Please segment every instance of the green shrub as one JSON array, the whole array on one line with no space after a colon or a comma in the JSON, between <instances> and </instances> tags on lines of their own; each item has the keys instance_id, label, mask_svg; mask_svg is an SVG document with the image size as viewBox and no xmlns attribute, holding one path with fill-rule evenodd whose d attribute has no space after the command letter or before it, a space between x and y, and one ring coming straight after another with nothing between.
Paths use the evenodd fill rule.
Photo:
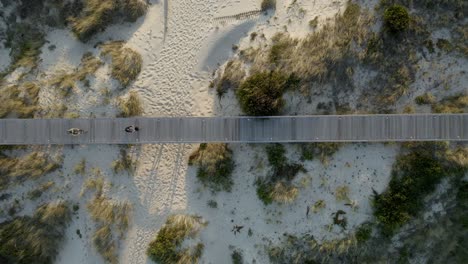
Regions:
<instances>
[{"instance_id":1,"label":"green shrub","mask_svg":"<svg viewBox=\"0 0 468 264\"><path fill-rule=\"evenodd\" d=\"M257 179L256 183L257 189L256 188L257 197L266 205L271 204L273 201L272 192L273 188L273 184L270 182L263 180Z\"/></svg>"},{"instance_id":2,"label":"green shrub","mask_svg":"<svg viewBox=\"0 0 468 264\"><path fill-rule=\"evenodd\" d=\"M445 167L434 151L435 145L428 144L412 146L410 152L399 156L392 170L392 177L387 190L380 194L375 193L374 202L374 215L381 224L384 234L392 234L394 230L406 223L413 217L417 215L423 206L423 200L425 196L433 191L442 178L454 171Z\"/></svg>"},{"instance_id":3,"label":"green shrub","mask_svg":"<svg viewBox=\"0 0 468 264\"><path fill-rule=\"evenodd\" d=\"M264 11L266 11L270 9L275 9L276 7L276 0L262 0L261 6L261 10Z\"/></svg>"},{"instance_id":4,"label":"green shrub","mask_svg":"<svg viewBox=\"0 0 468 264\"><path fill-rule=\"evenodd\" d=\"M112 60L111 67L111 73L112 77L119 81L122 85L124 87L128 86L132 81L136 79L141 70L142 64L142 58L140 54L131 49L124 46L124 42L120 41L113 41L101 45L102 54L110 56Z\"/></svg>"},{"instance_id":5,"label":"green shrub","mask_svg":"<svg viewBox=\"0 0 468 264\"><path fill-rule=\"evenodd\" d=\"M421 105L427 104L431 104L435 102L435 97L430 93L423 93L425 94L416 97L415 100L416 104Z\"/></svg>"},{"instance_id":6,"label":"green shrub","mask_svg":"<svg viewBox=\"0 0 468 264\"><path fill-rule=\"evenodd\" d=\"M286 150L282 144L277 143L275 144L270 144L266 146L267 159L268 159L269 164L275 168L279 168L284 166L287 164L287 160L285 154L286 154Z\"/></svg>"},{"instance_id":7,"label":"green shrub","mask_svg":"<svg viewBox=\"0 0 468 264\"><path fill-rule=\"evenodd\" d=\"M203 251L203 244L199 243L195 246L191 248L183 248L182 245L185 239L190 238L194 238L206 224L199 216L189 215L170 215L163 227L158 231L156 238L148 246L147 253L151 260L162 264L185 263L197 263Z\"/></svg>"},{"instance_id":8,"label":"green shrub","mask_svg":"<svg viewBox=\"0 0 468 264\"><path fill-rule=\"evenodd\" d=\"M288 77L279 72L262 72L260 73L256 73L250 76L244 81L240 85L239 89L237 89L236 94L242 109L247 115L262 116L275 115L279 113L284 105L284 101L282 96L286 89Z\"/></svg>"},{"instance_id":9,"label":"green shrub","mask_svg":"<svg viewBox=\"0 0 468 264\"><path fill-rule=\"evenodd\" d=\"M437 41L436 46L440 49L446 52L449 52L453 50L453 47L449 40L439 38Z\"/></svg>"},{"instance_id":10,"label":"green shrub","mask_svg":"<svg viewBox=\"0 0 468 264\"><path fill-rule=\"evenodd\" d=\"M237 89L241 82L245 76L245 72L243 68L242 67L242 63L238 60L232 60L227 63L227 64L225 68L221 79L217 84L216 89L218 96L221 96L225 94L228 90L229 89Z\"/></svg>"},{"instance_id":11,"label":"green shrub","mask_svg":"<svg viewBox=\"0 0 468 264\"><path fill-rule=\"evenodd\" d=\"M198 150L191 154L189 158L189 165L195 165L199 166L197 172L197 178L205 185L209 187L212 191L216 192L224 190L225 191L230 191L232 187L233 183L231 176L235 165L232 156L232 151L229 149L227 144L213 143L208 144L201 144Z\"/></svg>"},{"instance_id":12,"label":"green shrub","mask_svg":"<svg viewBox=\"0 0 468 264\"><path fill-rule=\"evenodd\" d=\"M335 153L336 153L343 144L344 143L332 142L313 142L315 143L310 143L300 144L301 152L301 160L313 160L313 158L318 156L321 162L325 164L327 163L329 158Z\"/></svg>"},{"instance_id":13,"label":"green shrub","mask_svg":"<svg viewBox=\"0 0 468 264\"><path fill-rule=\"evenodd\" d=\"M118 103L118 107L120 108L120 112L117 117L127 117L138 116L142 114L143 113L143 109L141 105L140 97L138 95L136 91L131 91L126 99L122 98L121 97Z\"/></svg>"},{"instance_id":14,"label":"green shrub","mask_svg":"<svg viewBox=\"0 0 468 264\"><path fill-rule=\"evenodd\" d=\"M0 260L6 263L31 264L29 263L46 264L53 263L63 243L64 235L67 225L71 219L71 213L66 203L58 203L56 204L47 204L42 206L37 209L32 217L28 216L17 217L9 221L0 223Z\"/></svg>"},{"instance_id":15,"label":"green shrub","mask_svg":"<svg viewBox=\"0 0 468 264\"><path fill-rule=\"evenodd\" d=\"M368 224L363 224L356 230L356 234L355 234L357 242L359 243L363 243L370 239L372 234L372 227Z\"/></svg>"},{"instance_id":16,"label":"green shrub","mask_svg":"<svg viewBox=\"0 0 468 264\"><path fill-rule=\"evenodd\" d=\"M398 5L394 5L389 7L384 11L384 20L385 26L387 30L393 33L397 33L400 32L405 31L409 28L410 16L407 10L404 6Z\"/></svg>"},{"instance_id":17,"label":"green shrub","mask_svg":"<svg viewBox=\"0 0 468 264\"><path fill-rule=\"evenodd\" d=\"M244 263L243 258L242 252L238 250L234 250L231 254L232 264L242 264Z\"/></svg>"}]
</instances>

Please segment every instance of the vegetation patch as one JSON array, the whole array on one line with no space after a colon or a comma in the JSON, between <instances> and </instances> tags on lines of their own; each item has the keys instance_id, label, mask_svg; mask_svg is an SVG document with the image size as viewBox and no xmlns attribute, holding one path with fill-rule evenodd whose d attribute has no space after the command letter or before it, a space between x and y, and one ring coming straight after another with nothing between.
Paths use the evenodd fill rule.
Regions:
<instances>
[{"instance_id":1,"label":"vegetation patch","mask_svg":"<svg viewBox=\"0 0 468 264\"><path fill-rule=\"evenodd\" d=\"M224 70L222 77L218 83L217 82L216 89L217 93L220 97L225 94L228 90L229 89L237 89L245 76L245 71L242 67L242 65L241 61L237 60L232 60L227 63L227 64Z\"/></svg>"},{"instance_id":2,"label":"vegetation patch","mask_svg":"<svg viewBox=\"0 0 468 264\"><path fill-rule=\"evenodd\" d=\"M76 83L80 81L80 82L84 82L87 78L89 76L95 73L98 68L103 64L99 58L95 57L90 53L85 53L82 58L79 66L74 70L72 72L62 71L55 75L49 80L48 84L58 89L60 94L65 97L68 96L73 89L76 88Z\"/></svg>"},{"instance_id":3,"label":"vegetation patch","mask_svg":"<svg viewBox=\"0 0 468 264\"><path fill-rule=\"evenodd\" d=\"M51 172L59 168L60 164L50 159L48 155L42 152L32 152L19 157L11 157L0 154L0 190L7 188L10 182L19 182L23 181L27 179L35 179L41 176Z\"/></svg>"},{"instance_id":4,"label":"vegetation patch","mask_svg":"<svg viewBox=\"0 0 468 264\"><path fill-rule=\"evenodd\" d=\"M267 205L273 202L284 203L289 203L295 200L299 192L297 187L292 184L292 181L299 172L306 172L304 168L301 164L289 163L285 155L286 151L283 145L279 144L271 144L266 147L266 150L269 164L272 168L268 176L262 178L258 178L256 182L257 188L257 195L262 202Z\"/></svg>"},{"instance_id":5,"label":"vegetation patch","mask_svg":"<svg viewBox=\"0 0 468 264\"><path fill-rule=\"evenodd\" d=\"M38 102L40 89L38 84L34 82L25 82L19 85L12 85L0 88L0 99L2 100L2 104L0 106L0 118L10 117L25 118L33 118L36 112L38 112L40 109Z\"/></svg>"},{"instance_id":6,"label":"vegetation patch","mask_svg":"<svg viewBox=\"0 0 468 264\"><path fill-rule=\"evenodd\" d=\"M197 263L203 252L204 245L200 242L191 247L184 247L183 242L189 239L194 239L203 227L204 227L208 224L203 221L201 217L193 215L170 215L164 225L158 232L155 239L148 246L147 253L151 260L157 263L167 264L180 263Z\"/></svg>"},{"instance_id":7,"label":"vegetation patch","mask_svg":"<svg viewBox=\"0 0 468 264\"><path fill-rule=\"evenodd\" d=\"M460 94L458 95L457 95L445 98L439 102L437 103L432 104L432 108L434 112L439 113L463 113L468 112L468 95Z\"/></svg>"},{"instance_id":8,"label":"vegetation patch","mask_svg":"<svg viewBox=\"0 0 468 264\"><path fill-rule=\"evenodd\" d=\"M397 4L389 7L385 10L384 15L384 23L387 30L393 33L397 33L402 32L408 29L410 21L410 16L407 10L404 6L398 5Z\"/></svg>"},{"instance_id":9,"label":"vegetation patch","mask_svg":"<svg viewBox=\"0 0 468 264\"><path fill-rule=\"evenodd\" d=\"M136 165L136 163L132 157L127 153L127 150L122 148L121 150L120 148L120 156L118 160L113 161L112 166L114 173L119 173L125 171L130 174L130 175L134 173Z\"/></svg>"},{"instance_id":10,"label":"vegetation patch","mask_svg":"<svg viewBox=\"0 0 468 264\"><path fill-rule=\"evenodd\" d=\"M24 216L18 217L0 224L0 259L5 263L16 263L20 264L39 263L53 263L62 245L67 225L71 219L71 214L67 204L63 202L47 204L37 208L33 216Z\"/></svg>"},{"instance_id":11,"label":"vegetation patch","mask_svg":"<svg viewBox=\"0 0 468 264\"><path fill-rule=\"evenodd\" d=\"M416 97L415 100L416 104L421 105L425 105L430 104L428 105L435 103L436 98L430 93L425 93L421 95Z\"/></svg>"},{"instance_id":12,"label":"vegetation patch","mask_svg":"<svg viewBox=\"0 0 468 264\"><path fill-rule=\"evenodd\" d=\"M445 159L447 148L441 144L434 144L427 143L423 144L411 144L406 146L409 150L399 156L392 170L392 177L387 190L380 194L375 193L374 202L374 214L381 225L382 233L390 235L398 228L417 215L423 207L423 200L425 196L433 192L436 186L440 181L443 178L460 172L460 167L452 164L449 166Z\"/></svg>"},{"instance_id":13,"label":"vegetation patch","mask_svg":"<svg viewBox=\"0 0 468 264\"><path fill-rule=\"evenodd\" d=\"M84 0L84 6L81 12L75 16L69 17L71 28L77 38L84 42L90 39L96 33L105 29L109 25L122 17L126 18L130 21L134 21L145 13L147 8L146 2L139 0L104 0L100 1L96 0Z\"/></svg>"},{"instance_id":14,"label":"vegetation patch","mask_svg":"<svg viewBox=\"0 0 468 264\"><path fill-rule=\"evenodd\" d=\"M273 72L264 72L254 73L241 83L240 87L237 89L236 94L242 109L247 115L260 116L270 116L279 114L285 104L282 96L288 87L288 77L280 72L275 71Z\"/></svg>"},{"instance_id":15,"label":"vegetation patch","mask_svg":"<svg viewBox=\"0 0 468 264\"><path fill-rule=\"evenodd\" d=\"M32 200L35 200L41 197L43 193L50 189L50 188L54 186L55 183L53 181L49 181L47 182L40 185L40 186L29 192L28 193L28 198Z\"/></svg>"},{"instance_id":16,"label":"vegetation patch","mask_svg":"<svg viewBox=\"0 0 468 264\"><path fill-rule=\"evenodd\" d=\"M199 148L189 156L189 165L198 165L197 173L197 177L204 185L209 187L213 192L224 191L230 191L233 185L233 181L231 176L235 166L232 155L233 155L227 144L217 143L210 143L206 144L200 144Z\"/></svg>"},{"instance_id":17,"label":"vegetation patch","mask_svg":"<svg viewBox=\"0 0 468 264\"><path fill-rule=\"evenodd\" d=\"M120 114L119 112L118 117L126 117L139 116L143 113L143 109L141 105L141 100L137 92L136 91L132 91L128 94L127 98L120 98L118 102L118 107L120 110Z\"/></svg>"},{"instance_id":18,"label":"vegetation patch","mask_svg":"<svg viewBox=\"0 0 468 264\"><path fill-rule=\"evenodd\" d=\"M262 0L261 6L261 10L264 11L266 11L270 9L276 9L276 0Z\"/></svg>"},{"instance_id":19,"label":"vegetation patch","mask_svg":"<svg viewBox=\"0 0 468 264\"><path fill-rule=\"evenodd\" d=\"M112 263L118 263L118 254L119 242L124 236L128 228L130 222L129 215L131 214L132 208L130 204L126 202L120 202L104 197L101 195L96 195L93 200L88 203L87 208L91 217L97 224L96 230L92 238L94 246L107 262Z\"/></svg>"},{"instance_id":20,"label":"vegetation patch","mask_svg":"<svg viewBox=\"0 0 468 264\"><path fill-rule=\"evenodd\" d=\"M300 144L301 152L301 160L312 160L316 157L318 157L322 163L326 164L328 163L328 159L335 153L336 153L343 144L344 143L334 142L317 142L315 143L310 143Z\"/></svg>"},{"instance_id":21,"label":"vegetation patch","mask_svg":"<svg viewBox=\"0 0 468 264\"><path fill-rule=\"evenodd\" d=\"M132 81L136 79L141 70L142 64L142 58L140 54L129 48L124 46L124 42L120 41L113 41L101 45L102 54L110 56L112 60L111 67L111 73L112 77L119 81L123 87L127 87Z\"/></svg>"}]
</instances>

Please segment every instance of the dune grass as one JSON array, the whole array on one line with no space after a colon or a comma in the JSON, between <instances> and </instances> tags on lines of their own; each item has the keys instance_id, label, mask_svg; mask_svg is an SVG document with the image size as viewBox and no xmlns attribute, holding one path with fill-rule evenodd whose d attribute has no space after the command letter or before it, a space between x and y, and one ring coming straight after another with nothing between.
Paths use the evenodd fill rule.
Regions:
<instances>
[{"instance_id":1,"label":"dune grass","mask_svg":"<svg viewBox=\"0 0 468 264\"><path fill-rule=\"evenodd\" d=\"M0 190L6 188L10 182L19 182L23 181L27 179L34 179L51 172L59 168L61 166L56 162L51 160L48 155L42 152L32 152L19 157L11 157L0 155Z\"/></svg>"},{"instance_id":2,"label":"dune grass","mask_svg":"<svg viewBox=\"0 0 468 264\"><path fill-rule=\"evenodd\" d=\"M98 224L92 238L93 243L96 249L106 261L106 262L114 264L118 263L118 256L119 242L123 237L128 228L130 221L129 215L131 214L132 208L130 204L126 202L118 202L112 199L106 198L101 195L96 195L87 205L88 212L93 220Z\"/></svg>"},{"instance_id":3,"label":"dune grass","mask_svg":"<svg viewBox=\"0 0 468 264\"><path fill-rule=\"evenodd\" d=\"M120 113L116 116L121 117L126 117L139 116L143 113L143 109L141 105L141 101L139 96L137 92L135 91L131 91L126 98L123 97L119 98L118 105L119 110L120 108Z\"/></svg>"},{"instance_id":4,"label":"dune grass","mask_svg":"<svg viewBox=\"0 0 468 264\"><path fill-rule=\"evenodd\" d=\"M316 157L318 157L323 164L327 164L330 157L339 150L340 147L343 146L343 143L331 142L319 142L315 143L312 143L300 144L301 154L301 160L312 160Z\"/></svg>"},{"instance_id":5,"label":"dune grass","mask_svg":"<svg viewBox=\"0 0 468 264\"><path fill-rule=\"evenodd\" d=\"M299 193L298 188L291 183L291 182L299 172L305 172L304 168L301 164L291 163L288 161L285 155L286 151L282 144L271 144L266 147L268 161L271 167L271 170L267 176L256 180L257 190L257 195L262 202L266 205L273 203L271 202L284 203L289 203L293 202Z\"/></svg>"},{"instance_id":6,"label":"dune grass","mask_svg":"<svg viewBox=\"0 0 468 264\"><path fill-rule=\"evenodd\" d=\"M241 82L245 76L245 71L242 67L241 61L237 60L231 60L227 63L221 78L216 86L216 90L219 97L223 96L229 89L234 89L238 88Z\"/></svg>"},{"instance_id":7,"label":"dune grass","mask_svg":"<svg viewBox=\"0 0 468 264\"><path fill-rule=\"evenodd\" d=\"M67 225L71 219L71 214L68 205L62 201L58 203L50 203L37 208L33 216L26 216L16 217L6 222L0 223L0 259L4 261L3 263L16 263L20 264L39 263L52 263L55 259L60 249L63 244L64 236Z\"/></svg>"},{"instance_id":8,"label":"dune grass","mask_svg":"<svg viewBox=\"0 0 468 264\"><path fill-rule=\"evenodd\" d=\"M235 165L233 160L232 153L227 144L217 143L210 143L208 144L201 144L197 150L189 156L189 165L194 165L198 166L197 173L197 177L204 185L209 187L213 192L224 191L230 191L234 182L231 177Z\"/></svg>"},{"instance_id":9,"label":"dune grass","mask_svg":"<svg viewBox=\"0 0 468 264\"><path fill-rule=\"evenodd\" d=\"M453 96L447 97L441 100L440 102L432 104L432 108L435 113L464 113L468 112L468 95L462 94L461 94Z\"/></svg>"},{"instance_id":10,"label":"dune grass","mask_svg":"<svg viewBox=\"0 0 468 264\"><path fill-rule=\"evenodd\" d=\"M119 159L116 160L112 162L112 168L115 174L116 173L120 173L124 171L125 171L131 175L135 172L136 163L129 154L128 154L126 149L121 149L120 152Z\"/></svg>"},{"instance_id":11,"label":"dune grass","mask_svg":"<svg viewBox=\"0 0 468 264\"><path fill-rule=\"evenodd\" d=\"M49 85L54 87L59 90L59 93L64 97L68 96L71 92L71 91L77 87L77 82L80 81L82 82L86 80L87 77L95 73L98 68L103 65L102 61L95 57L90 53L85 53L82 58L80 64L77 68L70 72L62 70L55 74L48 82Z\"/></svg>"},{"instance_id":12,"label":"dune grass","mask_svg":"<svg viewBox=\"0 0 468 264\"><path fill-rule=\"evenodd\" d=\"M142 64L142 58L140 54L129 48L124 46L124 42L120 41L115 41L111 42L108 42L101 45L102 54L110 56L112 61L111 66L111 73L112 77L119 81L123 87L127 87L130 83L136 79L141 70Z\"/></svg>"},{"instance_id":13,"label":"dune grass","mask_svg":"<svg viewBox=\"0 0 468 264\"><path fill-rule=\"evenodd\" d=\"M41 197L44 192L45 192L54 186L56 184L52 181L48 181L48 182L42 184L38 187L28 192L28 198L32 200L35 200Z\"/></svg>"},{"instance_id":14,"label":"dune grass","mask_svg":"<svg viewBox=\"0 0 468 264\"><path fill-rule=\"evenodd\" d=\"M0 88L0 98L3 102L0 106L0 118L9 117L7 116L22 118L32 118L35 114L40 108L38 104L39 94L40 88L38 83L32 82L25 82L18 85L12 85Z\"/></svg>"},{"instance_id":15,"label":"dune grass","mask_svg":"<svg viewBox=\"0 0 468 264\"><path fill-rule=\"evenodd\" d=\"M147 253L151 260L163 264L169 264L198 263L198 259L201 257L204 247L202 243L198 243L194 246L190 248L186 247L183 247L183 242L189 238L195 238L202 228L208 224L203 221L201 217L193 215L172 215L167 218L165 225L158 231L155 239L148 245Z\"/></svg>"},{"instance_id":16,"label":"dune grass","mask_svg":"<svg viewBox=\"0 0 468 264\"><path fill-rule=\"evenodd\" d=\"M85 175L86 171L86 160L84 157L80 162L75 165L74 169L74 173L76 174Z\"/></svg>"}]
</instances>

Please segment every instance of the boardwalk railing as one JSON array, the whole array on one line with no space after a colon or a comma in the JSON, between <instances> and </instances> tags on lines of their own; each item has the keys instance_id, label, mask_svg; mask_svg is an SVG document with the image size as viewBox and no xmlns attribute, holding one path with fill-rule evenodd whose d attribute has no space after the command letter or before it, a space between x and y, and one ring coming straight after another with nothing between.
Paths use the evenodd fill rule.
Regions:
<instances>
[{"instance_id":1,"label":"boardwalk railing","mask_svg":"<svg viewBox=\"0 0 468 264\"><path fill-rule=\"evenodd\" d=\"M257 143L280 142L368 142L401 141L468 141L468 114L413 114L409 115L358 115L294 116L262 117L201 117L107 118L85 119L0 119L0 145L69 144L133 144L156 143L193 143L208 142ZM88 132L75 137L66 133L69 128L79 128ZM126 133L124 128L131 125L141 128L138 132Z\"/></svg>"}]
</instances>

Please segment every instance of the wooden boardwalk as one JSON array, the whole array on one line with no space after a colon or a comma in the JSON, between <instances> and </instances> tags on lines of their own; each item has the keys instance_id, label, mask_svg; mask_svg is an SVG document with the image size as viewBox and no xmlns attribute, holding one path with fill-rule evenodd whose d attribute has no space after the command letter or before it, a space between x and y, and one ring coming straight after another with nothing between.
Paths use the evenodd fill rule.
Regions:
<instances>
[{"instance_id":1,"label":"wooden boardwalk","mask_svg":"<svg viewBox=\"0 0 468 264\"><path fill-rule=\"evenodd\" d=\"M248 143L291 142L359 142L408 141L468 141L468 114L413 114L409 115L349 115L254 117L200 117L110 118L82 119L0 119L0 145L69 144L134 144L157 143L239 142ZM67 130L73 127L80 128L88 132L75 137L67 134ZM124 128L131 125L139 126L140 131L133 133L125 133Z\"/></svg>"}]
</instances>

